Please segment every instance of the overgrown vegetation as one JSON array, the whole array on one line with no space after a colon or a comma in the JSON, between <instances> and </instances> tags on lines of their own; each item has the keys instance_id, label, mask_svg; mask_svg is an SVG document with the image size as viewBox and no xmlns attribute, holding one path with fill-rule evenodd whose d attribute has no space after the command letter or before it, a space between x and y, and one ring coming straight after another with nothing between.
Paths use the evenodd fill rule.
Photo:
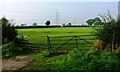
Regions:
<instances>
[{"instance_id":1,"label":"overgrown vegetation","mask_svg":"<svg viewBox=\"0 0 120 72\"><path fill-rule=\"evenodd\" d=\"M96 51L92 49L88 48L83 48L85 49L79 48L80 49L75 48L75 49L69 52L68 54L58 55L50 57L45 57L44 54L46 53L42 52L44 53L40 53L33 59L31 67L28 67L32 70L49 70L47 69L54 70L87 70L91 71L104 70L119 70L120 68L120 53L113 52L105 50L101 51Z\"/></svg>"},{"instance_id":2,"label":"overgrown vegetation","mask_svg":"<svg viewBox=\"0 0 120 72\"><path fill-rule=\"evenodd\" d=\"M13 24L8 21L10 20L8 20L4 17L3 16L0 20L0 24L2 25L2 47L1 45L2 49L2 56L3 58L7 58L12 57L16 55L21 54L26 51L23 50L28 50L24 47L23 42L24 41L26 41L22 38L18 38L17 36L18 34L16 29L15 29Z\"/></svg>"},{"instance_id":3,"label":"overgrown vegetation","mask_svg":"<svg viewBox=\"0 0 120 72\"><path fill-rule=\"evenodd\" d=\"M62 62L64 63L60 65L59 69L63 69L74 70L90 70L94 71L99 70L119 70L120 66L120 54L116 53L117 52L103 51L95 51L91 49L75 49L69 53L67 58L65 62Z\"/></svg>"},{"instance_id":4,"label":"overgrown vegetation","mask_svg":"<svg viewBox=\"0 0 120 72\"><path fill-rule=\"evenodd\" d=\"M17 32L15 29L13 24L9 23L9 21L4 17L3 16L0 20L2 22L0 22L2 26L2 44L9 43L10 42L14 42L16 40Z\"/></svg>"},{"instance_id":5,"label":"overgrown vegetation","mask_svg":"<svg viewBox=\"0 0 120 72\"><path fill-rule=\"evenodd\" d=\"M59 53L56 49L55 51L53 50L44 50L43 52L37 55L38 59L40 56L41 58L44 57L51 57L55 55L58 55Z\"/></svg>"},{"instance_id":6,"label":"overgrown vegetation","mask_svg":"<svg viewBox=\"0 0 120 72\"><path fill-rule=\"evenodd\" d=\"M1 46L2 47L2 58L10 58L10 57L13 57L17 55L22 55L27 53L32 52L32 49L31 48L27 48L23 43L20 43L20 41L18 41L18 43L14 43L14 42L9 42L10 43L4 44ZM22 40L23 41L23 40ZM18 44L19 43L19 44Z\"/></svg>"},{"instance_id":7,"label":"overgrown vegetation","mask_svg":"<svg viewBox=\"0 0 120 72\"><path fill-rule=\"evenodd\" d=\"M96 30L96 34L95 34L98 40L99 39L101 42L102 40L102 49L108 49L112 51L113 51L113 49L119 50L118 49L120 46L120 19L116 19L111 16L109 12L108 11L108 15L102 16L101 16L103 20L103 22L102 27L98 27Z\"/></svg>"},{"instance_id":8,"label":"overgrown vegetation","mask_svg":"<svg viewBox=\"0 0 120 72\"><path fill-rule=\"evenodd\" d=\"M3 58L7 58L12 57L21 53L22 51L23 53L23 48L20 47L16 45L12 42L8 43L4 45L2 45L2 56Z\"/></svg>"}]
</instances>

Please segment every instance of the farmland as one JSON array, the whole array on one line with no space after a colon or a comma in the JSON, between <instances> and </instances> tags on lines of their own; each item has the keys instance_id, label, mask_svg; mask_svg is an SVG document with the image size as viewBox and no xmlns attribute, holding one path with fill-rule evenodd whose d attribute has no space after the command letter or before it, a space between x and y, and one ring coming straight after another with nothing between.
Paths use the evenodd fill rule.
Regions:
<instances>
[{"instance_id":1,"label":"farmland","mask_svg":"<svg viewBox=\"0 0 120 72\"><path fill-rule=\"evenodd\" d=\"M22 29L18 29L18 33L20 37L22 34L27 41L35 45L33 46L37 48L38 48L43 51L37 55L36 56L33 60L32 65L25 68L22 70L26 69L30 69L33 70L33 69L37 70L42 69L49 69L51 67L51 69L55 69L57 63L57 65L58 65L62 63L65 59L67 55L70 51L75 49L76 47L77 49L75 38L74 36L76 36L78 48L82 48L86 50L92 49L91 48L91 44L88 43L82 40L79 40L78 36L79 37L88 41L89 42L94 43L94 38L96 37L92 36L90 36L88 35L94 34L94 29L90 27L64 27L62 28L38 28ZM58 51L59 52L66 52L64 53L63 53L59 55L60 54L47 58L49 57L43 57L48 53L47 50L48 46L47 41L47 36L51 37L50 38L51 45L52 49L61 46L60 50L59 48ZM64 44L66 45L60 46L63 44L67 41L70 40L68 43ZM52 64L54 66L51 66ZM69 39L73 39L71 40ZM84 36L85 35L87 36Z\"/></svg>"},{"instance_id":2,"label":"farmland","mask_svg":"<svg viewBox=\"0 0 120 72\"><path fill-rule=\"evenodd\" d=\"M92 71L99 69L99 68L103 70L106 68L106 69L110 70L110 68L113 69L117 69L118 67L119 66L115 65L112 63L110 62L114 62L116 63L119 61L116 61L118 58L116 53L112 53L108 51L100 51L98 52L93 50L93 46L85 41L83 40L79 40L79 37L86 40L91 43L94 44L95 38L95 36L88 36L95 33L93 28L89 27L78 27L74 28L42 28L24 29L18 29L19 35L23 35L25 39L34 44L37 48L41 48L41 43L43 46L42 52L38 53L32 60L31 64L22 69L23 70L67 70L94 70ZM71 40L60 48L60 49L57 50L57 53L49 53L49 50L46 49L48 44L47 43L47 36L51 37L50 38L51 46L52 49L60 46L73 37L73 40ZM76 45L75 37L73 36L77 36L77 42L78 48ZM102 66L99 66L99 63L100 61ZM117 56L114 58L112 57ZM50 54L49 56L47 55ZM114 65L114 67L112 66ZM87 36L84 36L85 35ZM106 67L107 66L109 67Z\"/></svg>"},{"instance_id":3,"label":"farmland","mask_svg":"<svg viewBox=\"0 0 120 72\"><path fill-rule=\"evenodd\" d=\"M73 37L70 36L78 36L79 36L81 38L86 39L92 39L95 37L93 36L80 36L78 35L90 35L94 33L94 29L89 27L64 27L66 28L62 27L64 28L37 28L23 29L18 29L19 36L23 35L25 39L29 41L31 43L32 43L37 47L41 47L41 44L45 46L42 47L47 48L47 36L49 36L51 41L52 41L51 43L53 47L54 47L58 46L62 44L67 40ZM66 45L65 47L71 47L75 46L75 41L73 40L71 41L67 44ZM69 45L70 44L72 45Z\"/></svg>"},{"instance_id":4,"label":"farmland","mask_svg":"<svg viewBox=\"0 0 120 72\"><path fill-rule=\"evenodd\" d=\"M73 36L82 35L89 35L94 33L94 29L93 29L89 27L79 27L77 28L73 27L71 28L38 28L24 29L18 29L18 32L19 36L23 35L25 39L29 40L31 42L42 42L46 41L46 38L47 36L52 37L69 36ZM60 39L58 38L57 38L58 40ZM89 38L88 36L87 38Z\"/></svg>"},{"instance_id":5,"label":"farmland","mask_svg":"<svg viewBox=\"0 0 120 72\"><path fill-rule=\"evenodd\" d=\"M28 35L37 36L48 36L46 35L51 36L67 36L76 35L89 34L93 33L94 30L92 28L88 27L73 27L71 28L35 28L31 29L33 28L29 29L18 29L19 34L22 34L26 36Z\"/></svg>"}]
</instances>

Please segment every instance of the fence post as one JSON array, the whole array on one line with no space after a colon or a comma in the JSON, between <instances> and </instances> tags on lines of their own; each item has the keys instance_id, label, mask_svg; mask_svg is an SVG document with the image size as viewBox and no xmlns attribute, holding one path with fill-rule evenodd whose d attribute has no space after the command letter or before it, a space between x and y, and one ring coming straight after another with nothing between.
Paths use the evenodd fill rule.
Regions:
<instances>
[{"instance_id":1,"label":"fence post","mask_svg":"<svg viewBox=\"0 0 120 72\"><path fill-rule=\"evenodd\" d=\"M47 38L48 50L52 50L51 49L50 39L48 35Z\"/></svg>"},{"instance_id":2,"label":"fence post","mask_svg":"<svg viewBox=\"0 0 120 72\"><path fill-rule=\"evenodd\" d=\"M76 46L78 49L77 37L76 35L75 38Z\"/></svg>"}]
</instances>

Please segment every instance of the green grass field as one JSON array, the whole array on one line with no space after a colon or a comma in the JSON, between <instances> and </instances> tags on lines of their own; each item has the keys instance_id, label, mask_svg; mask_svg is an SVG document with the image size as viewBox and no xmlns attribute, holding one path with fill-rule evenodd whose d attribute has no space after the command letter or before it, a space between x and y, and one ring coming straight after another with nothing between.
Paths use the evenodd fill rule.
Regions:
<instances>
[{"instance_id":1,"label":"green grass field","mask_svg":"<svg viewBox=\"0 0 120 72\"><path fill-rule=\"evenodd\" d=\"M53 48L57 48L58 47L64 43L68 40L72 38L73 37L63 37L66 36L70 36L85 35L89 35L94 33L94 29L93 29L89 27L70 27L64 28L65 27L61 28L37 28L21 29L17 29L18 31L19 36L23 35L25 39L29 41L29 42L34 44L36 47L40 47L47 48L47 36L51 37L50 38L51 43ZM64 45L65 49L66 47L68 48L72 47L71 48L77 47L75 45L75 38L68 43ZM92 39L95 37L93 36L80 36L80 38L87 39L87 40ZM79 45L80 45L80 44L85 46L86 44L87 46L86 42L78 40L80 39L78 38L76 39L79 41L77 41Z\"/></svg>"},{"instance_id":2,"label":"green grass field","mask_svg":"<svg viewBox=\"0 0 120 72\"><path fill-rule=\"evenodd\" d=\"M26 36L28 35L37 36L48 36L46 35L51 36L66 36L79 35L89 34L93 33L94 30L92 28L88 27L69 27L67 28L38 28L24 29L18 29L19 34L22 34Z\"/></svg>"}]
</instances>

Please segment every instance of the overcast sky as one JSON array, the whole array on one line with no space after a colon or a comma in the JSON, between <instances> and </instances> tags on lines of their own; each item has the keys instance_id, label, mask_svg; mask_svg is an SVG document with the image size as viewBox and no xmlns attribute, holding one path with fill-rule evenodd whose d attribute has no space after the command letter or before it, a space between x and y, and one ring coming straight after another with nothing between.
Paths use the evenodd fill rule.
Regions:
<instances>
[{"instance_id":1,"label":"overcast sky","mask_svg":"<svg viewBox=\"0 0 120 72\"><path fill-rule=\"evenodd\" d=\"M17 25L21 25L22 23L26 23L27 25L31 25L35 22L39 25L45 25L46 20L50 20L52 25L54 25L56 22L56 13L58 10L59 25L63 24L64 23L66 24L70 22L73 24L75 23L76 25L79 24L85 24L86 20L91 19L89 18L94 18L100 14L102 14L102 15L106 13L107 13L108 9L110 11L112 15L116 17L118 14L118 2L71 2L67 1L69 2L8 2L0 3L0 17L5 16L9 19L13 19L16 24Z\"/></svg>"}]
</instances>

